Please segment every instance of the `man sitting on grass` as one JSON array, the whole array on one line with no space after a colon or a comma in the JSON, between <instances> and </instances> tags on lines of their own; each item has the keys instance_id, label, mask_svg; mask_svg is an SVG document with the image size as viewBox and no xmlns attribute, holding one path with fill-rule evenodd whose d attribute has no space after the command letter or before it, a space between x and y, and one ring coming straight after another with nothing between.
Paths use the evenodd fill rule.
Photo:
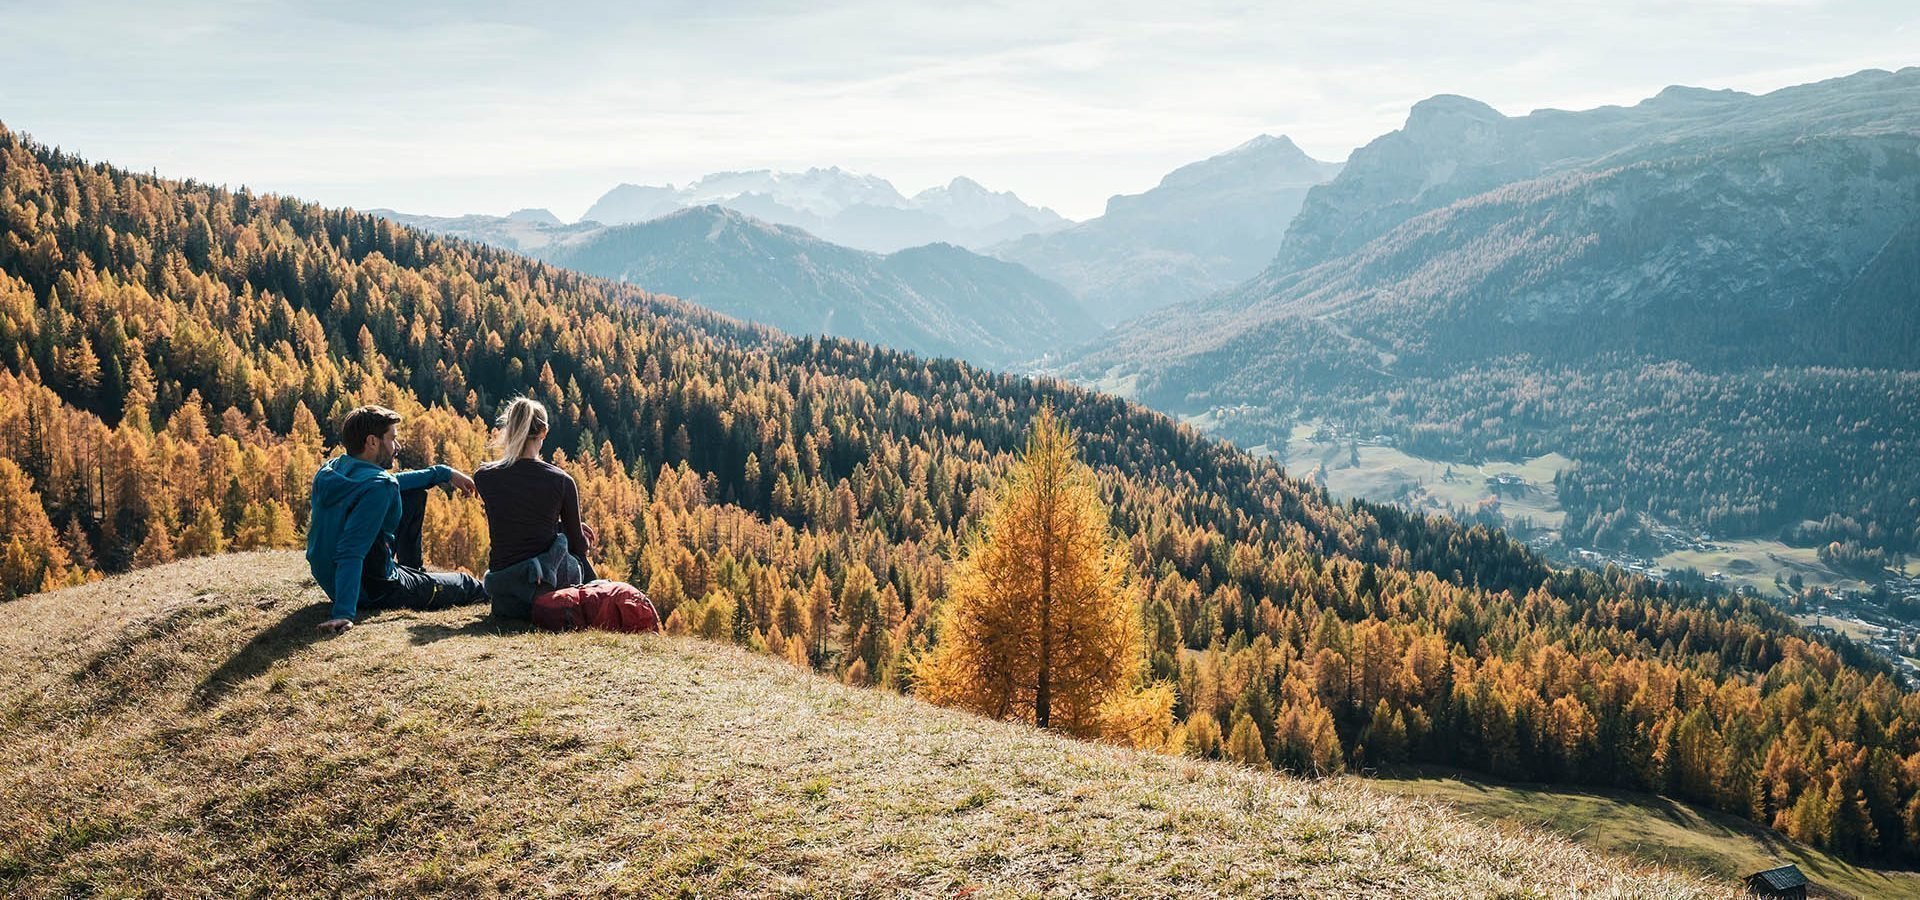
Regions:
<instances>
[{"instance_id":1,"label":"man sitting on grass","mask_svg":"<svg viewBox=\"0 0 1920 900\"><path fill-rule=\"evenodd\" d=\"M335 635L351 628L360 610L399 606L419 610L486 601L482 583L467 574L424 571L421 544L427 489L447 482L472 496L476 486L468 475L445 465L390 474L398 447L397 427L403 417L379 405L355 408L343 422L341 436L345 452L323 464L313 479L307 555L313 577L332 601L329 619L318 627Z\"/></svg>"}]
</instances>

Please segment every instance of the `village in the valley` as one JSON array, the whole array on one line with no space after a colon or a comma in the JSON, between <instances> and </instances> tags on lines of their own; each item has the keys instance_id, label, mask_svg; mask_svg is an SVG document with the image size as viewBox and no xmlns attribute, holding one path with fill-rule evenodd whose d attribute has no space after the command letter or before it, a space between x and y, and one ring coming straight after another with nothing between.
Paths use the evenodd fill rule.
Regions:
<instances>
[{"instance_id":1,"label":"village in the valley","mask_svg":"<svg viewBox=\"0 0 1920 900\"><path fill-rule=\"evenodd\" d=\"M1554 488L1554 475L1572 461L1553 453L1520 462L1490 461L1475 465L1426 459L1403 452L1390 435L1361 433L1328 422L1296 424L1284 445L1262 444L1249 449L1283 462L1290 474L1308 479L1335 496L1394 503L1417 512L1436 513L1504 529L1550 561L1598 569L1615 568L1655 580L1703 583L1775 600L1814 636L1847 640L1888 662L1908 686L1920 686L1920 574L1886 569L1876 581L1837 571L1820 559L1816 550L1764 539L1736 539L1665 523L1647 524L1648 550L1575 546L1564 543L1560 529L1565 517ZM1200 427L1218 426L1252 410L1223 407L1191 422Z\"/></svg>"}]
</instances>

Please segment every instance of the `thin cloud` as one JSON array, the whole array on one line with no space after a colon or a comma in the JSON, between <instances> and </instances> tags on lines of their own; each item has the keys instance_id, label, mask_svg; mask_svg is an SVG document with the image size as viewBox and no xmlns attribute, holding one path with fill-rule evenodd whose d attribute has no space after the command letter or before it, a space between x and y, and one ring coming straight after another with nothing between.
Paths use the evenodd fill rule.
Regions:
<instances>
[{"instance_id":1,"label":"thin cloud","mask_svg":"<svg viewBox=\"0 0 1920 900\"><path fill-rule=\"evenodd\" d=\"M563 4L359 3L43 4L0 1L14 50L0 60L0 114L9 126L118 165L308 195L325 202L445 214L544 205L575 216L616 181L683 182L715 170L836 165L884 175L909 192L964 174L1078 218L1097 214L1112 193L1144 190L1175 166L1230 148L1259 133L1286 133L1310 153L1333 160L1402 123L1410 104L1436 93L1465 93L1514 116L1538 108L1634 103L1673 82L1761 91L1867 68L1905 66L1918 13L1904 3L1727 1L1432 4L1410 0L1265 5L1128 3L970 4L896 2Z\"/></svg>"}]
</instances>

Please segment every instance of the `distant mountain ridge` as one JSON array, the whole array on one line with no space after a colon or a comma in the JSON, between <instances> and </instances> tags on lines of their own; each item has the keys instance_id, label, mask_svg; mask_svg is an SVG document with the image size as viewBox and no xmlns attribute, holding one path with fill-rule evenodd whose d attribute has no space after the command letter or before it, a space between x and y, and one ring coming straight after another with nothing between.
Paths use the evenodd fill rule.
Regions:
<instances>
[{"instance_id":1,"label":"distant mountain ridge","mask_svg":"<svg viewBox=\"0 0 1920 900\"><path fill-rule=\"evenodd\" d=\"M1790 145L1541 178L1501 188L1413 218L1347 257L1297 272L1270 271L1230 290L1143 320L1112 341L1134 355L1164 353L1168 374L1196 385L1215 380L1210 372L1244 371L1249 357L1302 359L1330 354L1322 328L1336 329L1356 352L1389 360L1388 371L1423 372L1518 353L1566 359L1617 351L1716 367L1756 363L1911 368L1920 364L1914 282L1873 281L1874 268L1899 265L1920 222L1920 136L1803 139ZM1783 229L1778 214L1790 207L1826 226ZM1307 383L1345 379L1338 366L1329 366Z\"/></svg>"},{"instance_id":2,"label":"distant mountain ridge","mask_svg":"<svg viewBox=\"0 0 1920 900\"><path fill-rule=\"evenodd\" d=\"M509 213L506 217L509 221L519 222L556 228L565 226L563 222L549 210L544 208L526 208Z\"/></svg>"},{"instance_id":3,"label":"distant mountain ridge","mask_svg":"<svg viewBox=\"0 0 1920 900\"><path fill-rule=\"evenodd\" d=\"M831 243L794 226L769 223L725 206L713 204L678 210L642 223L608 227L595 222L555 226L539 215L437 217L370 211L397 223L520 252L549 263L671 295L739 319L767 325L789 333L850 337L927 355L949 356L999 368L1040 361L1094 337L1102 330L1065 289L1015 264L942 243L881 254Z\"/></svg>"},{"instance_id":4,"label":"distant mountain ridge","mask_svg":"<svg viewBox=\"0 0 1920 900\"><path fill-rule=\"evenodd\" d=\"M1548 109L1508 118L1481 101L1443 94L1413 105L1404 128L1384 135L1354 152L1340 177L1310 195L1290 229L1275 268L1282 271L1302 269L1354 250L1417 215L1505 185L1561 172L1604 170L1658 159L1681 159L1743 146L1787 144L1805 137L1914 133L1920 126L1913 99L1920 68L1891 73L1875 70L1755 96L1735 91L1673 86L1631 107L1609 106L1578 112Z\"/></svg>"},{"instance_id":5,"label":"distant mountain ridge","mask_svg":"<svg viewBox=\"0 0 1920 900\"><path fill-rule=\"evenodd\" d=\"M1099 334L1101 328L1164 306L1200 297L1248 278L1270 262L1308 190L1339 173L1342 164L1314 160L1288 138L1260 135L1224 153L1178 168L1148 192L1110 197L1104 215L1080 225L963 176L904 198L887 180L834 167L796 173L767 170L715 173L682 187L622 184L599 199L578 224L562 224L546 210L522 210L508 216L433 217L374 210L394 221L556 260L594 260L593 275L658 277L672 268L650 250L645 260L618 261L599 251L582 256L562 247L586 244L605 226L642 224L697 205L724 208L765 223L798 228L814 238L855 250L884 253L940 244L985 251L1065 287L1081 311L1067 314L1053 307L1053 292L975 262L960 268L1012 288L1018 297L1045 305L1040 318L1063 326L1045 336L993 334L971 327L928 327L949 316L913 316L893 322L857 314L858 329L836 333L928 352L955 353L991 366L1055 355ZM816 299L776 313L772 305L733 293L725 300L689 295L689 299L805 334L821 329L831 305L811 287L802 290ZM768 296L789 294L787 287L770 280L763 285ZM949 284L959 295L982 296L977 286ZM720 280L707 276L699 287L713 295ZM878 271L865 262L848 270ZM1033 353L1009 356L1017 346ZM794 272L803 283L815 276Z\"/></svg>"},{"instance_id":6,"label":"distant mountain ridge","mask_svg":"<svg viewBox=\"0 0 1920 900\"><path fill-rule=\"evenodd\" d=\"M683 208L705 205L724 206L772 223L795 226L834 243L882 253L940 242L978 249L1023 235L1054 230L1073 224L1050 209L1028 205L1011 192L993 192L965 176L905 198L887 179L830 168L814 168L798 173L763 170L715 173L681 187L625 184L617 185L590 207L582 220L612 225L640 223Z\"/></svg>"},{"instance_id":7,"label":"distant mountain ridge","mask_svg":"<svg viewBox=\"0 0 1920 900\"><path fill-rule=\"evenodd\" d=\"M540 255L558 265L672 294L734 317L771 325L791 334L839 334L929 355L953 356L995 366L1023 362L1091 337L1100 330L1065 290L1015 264L981 256L948 244L934 244L883 255L833 244L794 227L767 223L727 207L708 205L679 211L647 222L598 230L553 245Z\"/></svg>"},{"instance_id":8,"label":"distant mountain ridge","mask_svg":"<svg viewBox=\"0 0 1920 900\"><path fill-rule=\"evenodd\" d=\"M1748 362L1909 367L1920 365L1917 287L1875 271L1903 271L1920 215L1920 67L1895 73L1871 72L1759 96L1673 87L1636 106L1506 117L1477 101L1443 95L1414 105L1405 127L1357 150L1339 177L1309 193L1272 267L1227 291L1146 318L1105 338L1077 364L1082 378L1139 371L1168 407L1192 391L1264 398L1278 385L1333 384L1364 368L1404 374L1516 352L1567 358L1618 351L1711 364Z\"/></svg>"},{"instance_id":9,"label":"distant mountain ridge","mask_svg":"<svg viewBox=\"0 0 1920 900\"><path fill-rule=\"evenodd\" d=\"M602 231L604 227L592 221L566 225L546 210L520 210L506 216L476 214L448 217L403 213L382 207L365 211L396 223L432 233L466 239L536 256L556 242Z\"/></svg>"},{"instance_id":10,"label":"distant mountain ridge","mask_svg":"<svg viewBox=\"0 0 1920 900\"><path fill-rule=\"evenodd\" d=\"M1288 138L1262 135L1224 153L1174 170L1149 192L1111 197L1102 216L1062 230L1030 235L991 248L991 254L1020 263L1072 290L1101 321L1110 324L1214 292L1255 275L1273 259L1288 226L1312 187L1333 178L1343 166L1310 158Z\"/></svg>"}]
</instances>

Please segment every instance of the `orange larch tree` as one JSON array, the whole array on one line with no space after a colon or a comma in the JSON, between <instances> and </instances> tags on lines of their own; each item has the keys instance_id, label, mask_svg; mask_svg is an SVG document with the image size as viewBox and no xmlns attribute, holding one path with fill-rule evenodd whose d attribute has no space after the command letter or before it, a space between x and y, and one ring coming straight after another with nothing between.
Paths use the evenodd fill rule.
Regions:
<instances>
[{"instance_id":1,"label":"orange larch tree","mask_svg":"<svg viewBox=\"0 0 1920 900\"><path fill-rule=\"evenodd\" d=\"M1089 736L1109 733L1110 704L1134 689L1142 667L1141 631L1124 548L1115 539L1092 472L1075 458L1074 440L1049 407L1042 407L1030 431L1025 454L1009 475L999 501L955 570L936 645L915 672L921 696L997 718L1018 720Z\"/></svg>"}]
</instances>

